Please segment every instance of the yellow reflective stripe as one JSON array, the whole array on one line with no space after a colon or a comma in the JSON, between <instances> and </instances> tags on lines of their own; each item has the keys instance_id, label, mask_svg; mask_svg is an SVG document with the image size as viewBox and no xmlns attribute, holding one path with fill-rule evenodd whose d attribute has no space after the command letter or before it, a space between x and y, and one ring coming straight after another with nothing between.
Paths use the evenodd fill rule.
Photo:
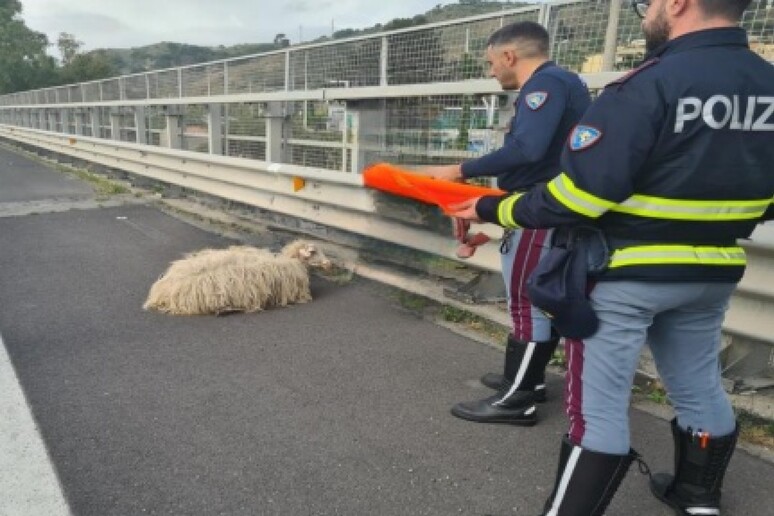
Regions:
<instances>
[{"instance_id":1,"label":"yellow reflective stripe","mask_svg":"<svg viewBox=\"0 0 774 516\"><path fill-rule=\"evenodd\" d=\"M612 208L613 211L644 217L660 219L710 221L727 220L746 220L758 218L764 213L770 203L770 199L763 199L739 201L729 200L696 200L674 199L640 195L634 195L622 203Z\"/></svg>"},{"instance_id":2,"label":"yellow reflective stripe","mask_svg":"<svg viewBox=\"0 0 774 516\"><path fill-rule=\"evenodd\" d=\"M548 183L548 190L556 200L572 211L576 212L591 218L597 218L605 212L615 206L615 203L606 200L593 195L576 187L572 180L564 173L563 173Z\"/></svg>"},{"instance_id":3,"label":"yellow reflective stripe","mask_svg":"<svg viewBox=\"0 0 774 516\"><path fill-rule=\"evenodd\" d=\"M746 255L744 249L737 246L729 247L676 245L649 245L628 247L614 251L609 267L614 268L635 265L660 265L675 264L732 266L746 265Z\"/></svg>"},{"instance_id":4,"label":"yellow reflective stripe","mask_svg":"<svg viewBox=\"0 0 774 516\"><path fill-rule=\"evenodd\" d=\"M514 207L517 201L524 193L517 193L504 199L498 204L498 221L501 226L511 229L515 229L520 227L513 217L513 213Z\"/></svg>"}]
</instances>

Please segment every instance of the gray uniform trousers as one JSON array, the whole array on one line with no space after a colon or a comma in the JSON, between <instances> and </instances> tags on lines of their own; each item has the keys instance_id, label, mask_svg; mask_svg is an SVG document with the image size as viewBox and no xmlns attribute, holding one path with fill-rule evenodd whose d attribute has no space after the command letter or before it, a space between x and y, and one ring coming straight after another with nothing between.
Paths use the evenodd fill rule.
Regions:
<instances>
[{"instance_id":1,"label":"gray uniform trousers","mask_svg":"<svg viewBox=\"0 0 774 516\"><path fill-rule=\"evenodd\" d=\"M542 342L549 341L552 336L550 319L537 308L532 305L528 297L527 286L527 280L539 262L549 250L553 229L518 229L505 232L501 249L501 259L502 273L505 285L509 311L512 321L512 332L515 339L522 341Z\"/></svg>"},{"instance_id":2,"label":"gray uniform trousers","mask_svg":"<svg viewBox=\"0 0 774 516\"><path fill-rule=\"evenodd\" d=\"M707 432L714 436L728 435L735 430L735 419L730 402L722 386L719 356L721 341L721 326L735 283L656 283L637 281L597 282L590 294L592 304L600 319L600 328L594 336L581 340L566 340L566 354L568 365L566 384L567 413L570 419L570 442L597 452L625 455L629 452L630 444L628 413L632 384L642 348L647 343L651 350L680 427Z\"/></svg>"}]
</instances>

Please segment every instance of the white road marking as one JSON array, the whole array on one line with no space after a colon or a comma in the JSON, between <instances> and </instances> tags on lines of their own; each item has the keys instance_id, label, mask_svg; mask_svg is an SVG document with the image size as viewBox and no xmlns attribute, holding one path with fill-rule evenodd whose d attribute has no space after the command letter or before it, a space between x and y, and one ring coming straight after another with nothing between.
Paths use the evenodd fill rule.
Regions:
<instances>
[{"instance_id":1,"label":"white road marking","mask_svg":"<svg viewBox=\"0 0 774 516\"><path fill-rule=\"evenodd\" d=\"M60 484L36 424L31 413L1 336L0 337L0 473L0 516L30 516L34 515L59 516L70 516L71 514Z\"/></svg>"}]
</instances>

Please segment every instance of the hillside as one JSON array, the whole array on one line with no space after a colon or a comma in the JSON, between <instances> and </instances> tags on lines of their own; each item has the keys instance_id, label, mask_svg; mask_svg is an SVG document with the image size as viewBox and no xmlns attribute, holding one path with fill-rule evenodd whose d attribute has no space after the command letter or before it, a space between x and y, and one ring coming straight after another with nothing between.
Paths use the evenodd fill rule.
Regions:
<instances>
[{"instance_id":1,"label":"hillside","mask_svg":"<svg viewBox=\"0 0 774 516\"><path fill-rule=\"evenodd\" d=\"M123 49L99 49L88 53L104 56L115 69L117 74L122 75L200 63L276 50L280 47L271 42L229 46L209 47L170 42L162 42L152 45ZM461 0L457 4L439 5L427 12L410 18L396 19L364 29L343 29L334 32L333 39L337 39L459 18L527 5L527 2L492 2L480 0ZM315 41L324 41L331 38L323 37Z\"/></svg>"},{"instance_id":2,"label":"hillside","mask_svg":"<svg viewBox=\"0 0 774 516\"><path fill-rule=\"evenodd\" d=\"M151 45L126 49L101 49L95 50L90 53L103 55L114 68L118 74L122 75L187 65L264 52L276 49L275 45L271 43L255 44L245 44L227 47L209 47L169 42L162 42Z\"/></svg>"}]
</instances>

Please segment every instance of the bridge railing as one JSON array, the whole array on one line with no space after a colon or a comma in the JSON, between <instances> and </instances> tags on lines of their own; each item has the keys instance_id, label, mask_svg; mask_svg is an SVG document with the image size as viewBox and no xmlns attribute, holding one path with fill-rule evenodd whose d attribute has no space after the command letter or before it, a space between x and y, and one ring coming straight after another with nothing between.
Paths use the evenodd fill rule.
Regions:
<instances>
[{"instance_id":1,"label":"bridge railing","mask_svg":"<svg viewBox=\"0 0 774 516\"><path fill-rule=\"evenodd\" d=\"M557 62L582 73L590 88L595 91L640 60L645 48L639 32L639 20L617 2L563 0L411 28L292 47L258 55L0 96L0 137L280 213L454 259L455 245L447 222L434 211L363 190L359 173L369 162L388 161L409 166L458 162L498 147L511 113L511 94L504 93L496 81L486 78L481 56L489 34L508 22L533 19L547 27L552 37L552 57ZM725 330L743 356L734 358L735 367L771 376L774 327L765 315L774 313L774 260L770 227L763 226L748 249L751 267L731 307ZM746 13L744 22L757 49L766 56L774 47L774 10L759 1ZM467 264L489 271L499 271L497 247L493 243L481 249ZM491 227L484 229L496 238L500 231Z\"/></svg>"}]
</instances>

